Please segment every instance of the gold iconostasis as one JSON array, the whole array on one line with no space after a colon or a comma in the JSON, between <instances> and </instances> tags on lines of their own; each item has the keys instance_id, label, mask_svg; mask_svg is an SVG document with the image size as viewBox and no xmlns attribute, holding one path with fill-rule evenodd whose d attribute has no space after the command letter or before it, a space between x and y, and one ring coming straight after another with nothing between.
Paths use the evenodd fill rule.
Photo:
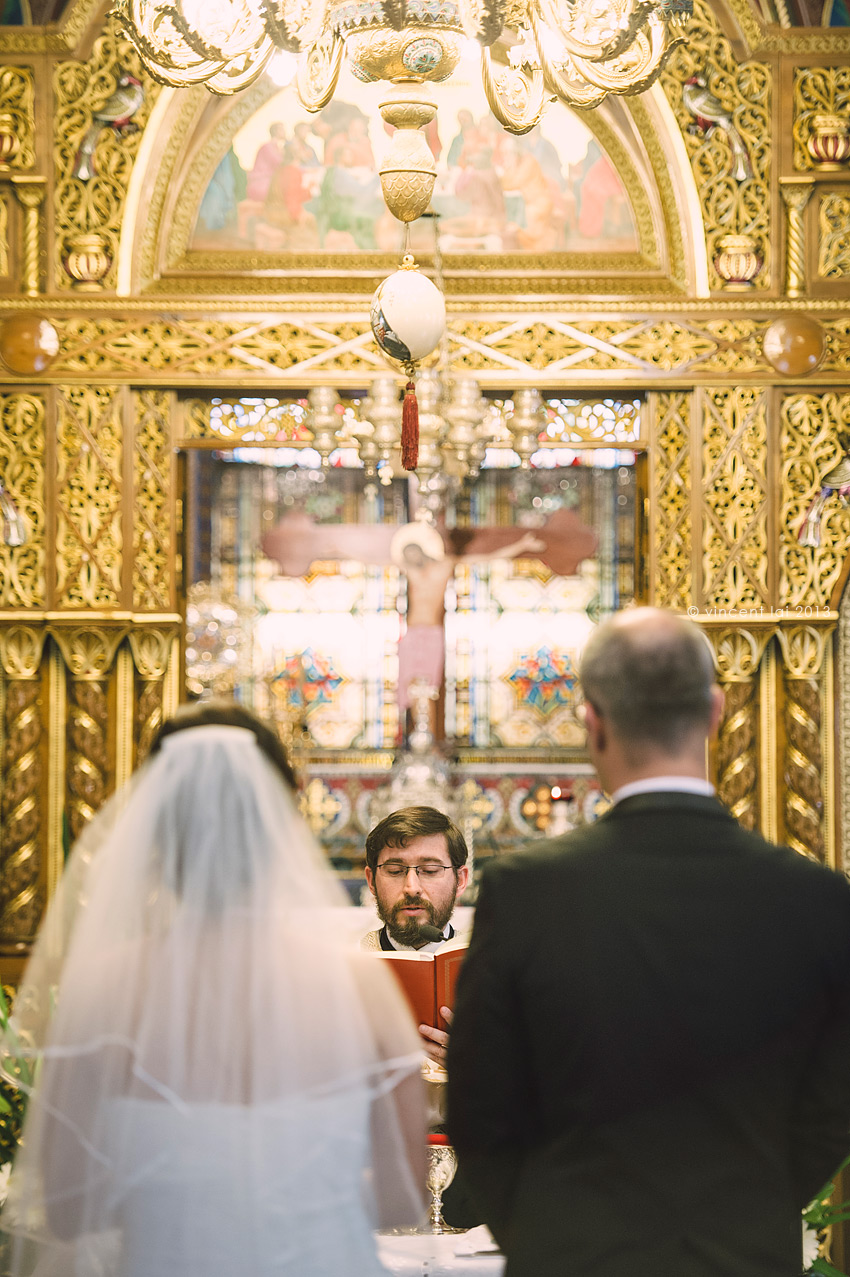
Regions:
<instances>
[{"instance_id":1,"label":"gold iconostasis","mask_svg":"<svg viewBox=\"0 0 850 1277\"><path fill-rule=\"evenodd\" d=\"M524 138L502 131L466 63L436 91L441 109L425 136L437 172L432 209L410 235L421 271L438 280L447 300L447 338L419 373L421 458L417 479L404 476L397 453L403 377L378 350L368 320L373 289L398 265L402 232L381 202L378 169L390 135L379 114L380 87L344 74L334 100L313 116L299 107L290 78L268 75L230 98L154 82L102 3L73 0L41 27L35 9L10 7L0 30L0 664L2 671L0 947L14 976L74 837L145 755L157 724L195 687L228 686L277 721L301 772L306 813L341 873L357 881L364 829L410 783L417 760L465 821L480 859L597 814L601 802L576 723L575 669L584 639L599 616L634 599L689 612L705 629L716 651L727 708L710 764L722 798L744 824L831 864L845 863L850 832L850 620L843 601L850 522L850 40L841 10L698 0L687 34L650 91L579 112L556 103ZM403 641L416 614L438 635L412 654L439 670L434 697L405 697ZM393 554L392 539L425 513L446 554ZM575 562L562 556L580 533L592 537Z\"/></svg>"}]
</instances>

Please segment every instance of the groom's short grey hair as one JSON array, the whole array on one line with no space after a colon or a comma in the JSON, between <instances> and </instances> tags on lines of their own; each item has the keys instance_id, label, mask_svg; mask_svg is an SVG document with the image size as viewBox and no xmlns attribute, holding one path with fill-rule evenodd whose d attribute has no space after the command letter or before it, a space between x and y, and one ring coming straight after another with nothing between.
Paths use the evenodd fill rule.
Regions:
<instances>
[{"instance_id":1,"label":"groom's short grey hair","mask_svg":"<svg viewBox=\"0 0 850 1277\"><path fill-rule=\"evenodd\" d=\"M712 688L716 681L713 652L707 639L698 626L680 615L651 608L638 608L619 613L599 624L585 647L579 675L584 697L624 742L641 743L672 751L697 731L709 732L712 707Z\"/></svg>"}]
</instances>

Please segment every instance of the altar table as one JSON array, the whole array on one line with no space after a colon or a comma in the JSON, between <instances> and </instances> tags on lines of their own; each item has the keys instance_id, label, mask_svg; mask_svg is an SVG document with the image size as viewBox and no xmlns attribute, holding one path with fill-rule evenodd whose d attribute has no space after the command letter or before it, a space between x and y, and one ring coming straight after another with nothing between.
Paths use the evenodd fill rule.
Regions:
<instances>
[{"instance_id":1,"label":"altar table","mask_svg":"<svg viewBox=\"0 0 850 1277\"><path fill-rule=\"evenodd\" d=\"M392 1277L502 1277L505 1260L502 1254L494 1250L478 1253L456 1253L464 1249L473 1251L479 1244L482 1248L488 1245L486 1230L475 1230L467 1234L378 1236L379 1258Z\"/></svg>"}]
</instances>

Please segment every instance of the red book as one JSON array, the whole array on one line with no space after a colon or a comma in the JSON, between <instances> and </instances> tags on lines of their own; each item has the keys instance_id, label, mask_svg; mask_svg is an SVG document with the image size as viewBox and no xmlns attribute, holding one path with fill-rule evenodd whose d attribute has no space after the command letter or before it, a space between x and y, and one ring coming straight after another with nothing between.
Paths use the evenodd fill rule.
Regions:
<instances>
[{"instance_id":1,"label":"red book","mask_svg":"<svg viewBox=\"0 0 850 1277\"><path fill-rule=\"evenodd\" d=\"M439 1015L439 1008L445 1006L452 1010L458 974L467 950L467 945L451 945L432 953L392 951L382 951L380 956L388 961L408 1000L417 1023L445 1029L446 1025Z\"/></svg>"}]
</instances>

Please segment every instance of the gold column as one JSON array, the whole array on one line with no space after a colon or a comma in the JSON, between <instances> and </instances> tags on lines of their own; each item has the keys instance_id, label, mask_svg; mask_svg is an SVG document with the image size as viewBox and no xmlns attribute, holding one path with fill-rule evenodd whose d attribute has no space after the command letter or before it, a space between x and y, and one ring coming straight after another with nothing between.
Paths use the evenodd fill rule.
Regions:
<instances>
[{"instance_id":1,"label":"gold column","mask_svg":"<svg viewBox=\"0 0 850 1277\"><path fill-rule=\"evenodd\" d=\"M13 176L11 180L18 199L24 209L24 226L23 279L25 296L38 297L40 293L40 223L39 211L45 197L46 178L34 176Z\"/></svg>"},{"instance_id":2,"label":"gold column","mask_svg":"<svg viewBox=\"0 0 850 1277\"><path fill-rule=\"evenodd\" d=\"M824 775L824 758L832 748L831 739L827 739L828 721L824 711L825 691L824 682L830 631L809 625L801 625L779 630L778 636L784 663L785 708L784 713L785 739L783 764L784 794L784 841L798 852L831 864L834 859L832 821L827 815L827 807L832 798L831 783Z\"/></svg>"},{"instance_id":3,"label":"gold column","mask_svg":"<svg viewBox=\"0 0 850 1277\"><path fill-rule=\"evenodd\" d=\"M2 870L0 874L0 944L6 949L22 948L30 943L35 933L43 904L42 872L44 863L43 790L42 746L43 742L41 660L46 631L39 627L16 624L0 630L0 660L5 678L3 705L3 785L0 800L0 817L2 821Z\"/></svg>"},{"instance_id":4,"label":"gold column","mask_svg":"<svg viewBox=\"0 0 850 1277\"><path fill-rule=\"evenodd\" d=\"M108 737L109 717L109 682L116 651L126 632L124 628L81 626L56 628L55 636L70 676L68 692L66 784L69 833L73 842L105 800L112 788Z\"/></svg>"},{"instance_id":5,"label":"gold column","mask_svg":"<svg viewBox=\"0 0 850 1277\"><path fill-rule=\"evenodd\" d=\"M173 629L139 628L130 633L129 642L138 677L133 728L136 766L147 756L153 736L165 717L171 716L177 706L172 704L173 694L169 684L172 664L180 666L173 653L176 637Z\"/></svg>"},{"instance_id":6,"label":"gold column","mask_svg":"<svg viewBox=\"0 0 850 1277\"><path fill-rule=\"evenodd\" d=\"M716 748L717 795L745 829L760 829L759 708L758 688L759 666L771 631L754 632L741 628L708 631L715 649L719 676L725 695L725 705Z\"/></svg>"},{"instance_id":7,"label":"gold column","mask_svg":"<svg viewBox=\"0 0 850 1277\"><path fill-rule=\"evenodd\" d=\"M780 178L780 189L786 208L786 237L785 292L788 297L795 298L803 296L806 290L805 235L803 213L814 188L814 179L805 177Z\"/></svg>"}]
</instances>

